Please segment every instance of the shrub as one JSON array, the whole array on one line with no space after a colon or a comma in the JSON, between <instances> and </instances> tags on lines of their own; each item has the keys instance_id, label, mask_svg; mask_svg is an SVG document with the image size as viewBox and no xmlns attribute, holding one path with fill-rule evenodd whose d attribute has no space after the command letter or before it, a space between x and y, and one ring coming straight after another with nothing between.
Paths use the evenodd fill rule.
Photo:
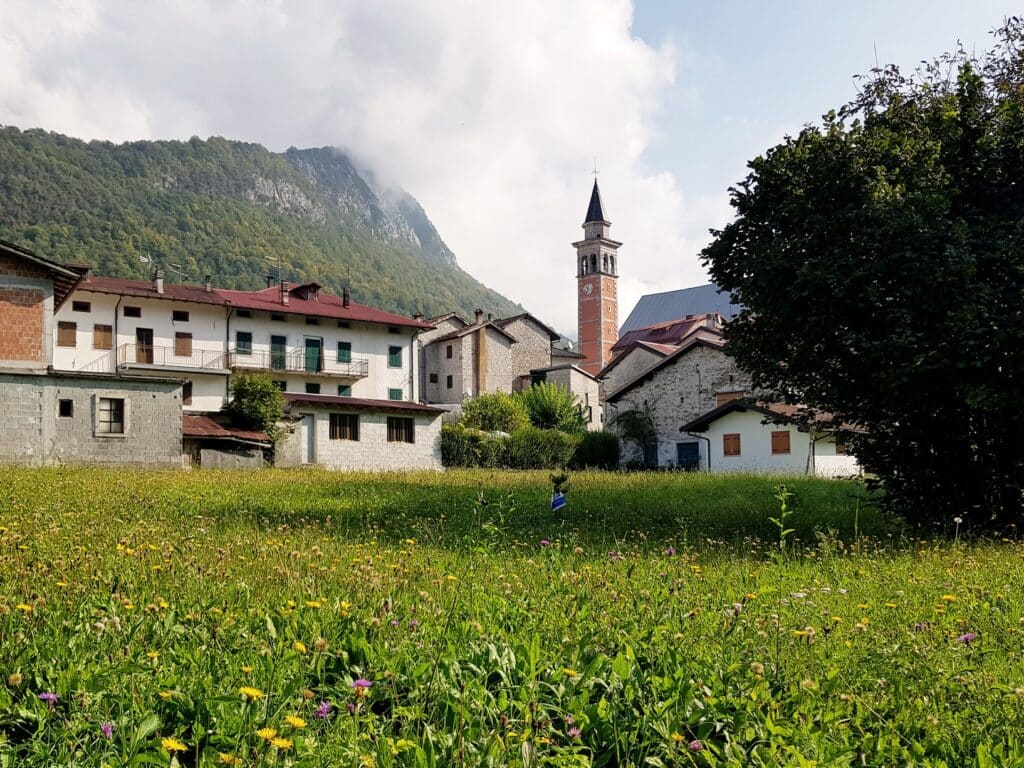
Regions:
<instances>
[{"instance_id":1,"label":"shrub","mask_svg":"<svg viewBox=\"0 0 1024 768\"><path fill-rule=\"evenodd\" d=\"M535 427L543 429L556 429L570 433L582 432L586 428L586 424L581 407L575 396L566 388L552 382L540 382L521 392L518 397L526 409L531 424Z\"/></svg>"},{"instance_id":2,"label":"shrub","mask_svg":"<svg viewBox=\"0 0 1024 768\"><path fill-rule=\"evenodd\" d=\"M584 433L577 448L572 460L573 468L581 469L588 468L613 469L618 466L620 451L619 439L614 433L602 431Z\"/></svg>"},{"instance_id":3,"label":"shrub","mask_svg":"<svg viewBox=\"0 0 1024 768\"><path fill-rule=\"evenodd\" d=\"M507 393L499 392L481 395L471 400L466 401L463 407L461 423L466 427L485 431L499 431L511 433L530 424L530 418L526 408L521 400Z\"/></svg>"},{"instance_id":4,"label":"shrub","mask_svg":"<svg viewBox=\"0 0 1024 768\"><path fill-rule=\"evenodd\" d=\"M441 433L442 464L447 467L469 467L500 468L508 465L508 448L509 438L497 435L492 435L473 429L468 429L460 424L443 424Z\"/></svg>"},{"instance_id":5,"label":"shrub","mask_svg":"<svg viewBox=\"0 0 1024 768\"><path fill-rule=\"evenodd\" d=\"M231 386L232 398L226 409L234 423L240 427L265 431L273 443L278 436L278 426L283 414L284 400L281 391L269 376L259 373L239 373L233 377Z\"/></svg>"},{"instance_id":6,"label":"shrub","mask_svg":"<svg viewBox=\"0 0 1024 768\"><path fill-rule=\"evenodd\" d=\"M542 429L535 427L527 427L514 432L508 442L508 461L512 468L525 469L565 468L569 464L579 443L581 438L556 429Z\"/></svg>"}]
</instances>

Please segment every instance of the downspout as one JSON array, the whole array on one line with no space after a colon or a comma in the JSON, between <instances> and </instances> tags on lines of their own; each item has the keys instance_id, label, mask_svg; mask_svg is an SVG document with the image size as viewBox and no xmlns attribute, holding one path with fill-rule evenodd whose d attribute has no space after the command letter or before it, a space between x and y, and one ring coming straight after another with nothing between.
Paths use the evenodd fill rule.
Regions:
<instances>
[{"instance_id":1,"label":"downspout","mask_svg":"<svg viewBox=\"0 0 1024 768\"><path fill-rule=\"evenodd\" d=\"M417 359L416 350L416 339L420 331L414 328L414 332L410 338L409 369L409 402L418 402L417 394L415 388L415 380Z\"/></svg>"},{"instance_id":2,"label":"downspout","mask_svg":"<svg viewBox=\"0 0 1024 768\"><path fill-rule=\"evenodd\" d=\"M696 439L705 441L707 448L706 457L707 455L707 465L706 472L710 474L711 470L710 438L708 437L690 432L685 432L686 435L696 438Z\"/></svg>"},{"instance_id":3,"label":"downspout","mask_svg":"<svg viewBox=\"0 0 1024 768\"><path fill-rule=\"evenodd\" d=\"M230 320L235 307L228 307L226 315L225 346L225 366L230 372ZM231 374L229 373L225 380L225 408L229 400L230 396Z\"/></svg>"},{"instance_id":4,"label":"downspout","mask_svg":"<svg viewBox=\"0 0 1024 768\"><path fill-rule=\"evenodd\" d=\"M811 476L816 476L816 443L820 440L828 436L825 433L816 438L813 432L810 432L809 451L807 466L807 473Z\"/></svg>"},{"instance_id":5,"label":"downspout","mask_svg":"<svg viewBox=\"0 0 1024 768\"><path fill-rule=\"evenodd\" d=\"M120 295L115 306L113 329L113 371L116 375L120 375L118 367L119 338L118 327L119 309L124 296Z\"/></svg>"}]
</instances>

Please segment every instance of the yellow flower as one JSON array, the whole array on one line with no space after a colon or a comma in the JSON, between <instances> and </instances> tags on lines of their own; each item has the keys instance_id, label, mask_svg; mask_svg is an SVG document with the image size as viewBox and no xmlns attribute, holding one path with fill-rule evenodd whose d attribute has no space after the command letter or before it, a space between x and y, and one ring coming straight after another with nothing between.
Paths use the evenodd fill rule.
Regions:
<instances>
[{"instance_id":1,"label":"yellow flower","mask_svg":"<svg viewBox=\"0 0 1024 768\"><path fill-rule=\"evenodd\" d=\"M146 656L153 660L156 660L159 656L159 652L154 651L150 651L146 653Z\"/></svg>"},{"instance_id":2,"label":"yellow flower","mask_svg":"<svg viewBox=\"0 0 1024 768\"><path fill-rule=\"evenodd\" d=\"M455 575L449 574L445 577L448 581L457 581L457 577Z\"/></svg>"},{"instance_id":3,"label":"yellow flower","mask_svg":"<svg viewBox=\"0 0 1024 768\"><path fill-rule=\"evenodd\" d=\"M673 732L671 735L671 739L676 743L680 743L686 739L683 736L677 732Z\"/></svg>"},{"instance_id":4,"label":"yellow flower","mask_svg":"<svg viewBox=\"0 0 1024 768\"><path fill-rule=\"evenodd\" d=\"M159 694L160 697L165 700L168 700L173 697L174 693L173 691L168 691L160 691Z\"/></svg>"},{"instance_id":5,"label":"yellow flower","mask_svg":"<svg viewBox=\"0 0 1024 768\"><path fill-rule=\"evenodd\" d=\"M294 728L299 729L305 728L307 724L305 720L297 716L293 715L289 715L285 717L286 722Z\"/></svg>"},{"instance_id":6,"label":"yellow flower","mask_svg":"<svg viewBox=\"0 0 1024 768\"><path fill-rule=\"evenodd\" d=\"M270 740L272 745L278 749L284 750L292 747L293 743L292 741L286 738L280 737L276 737Z\"/></svg>"},{"instance_id":7,"label":"yellow flower","mask_svg":"<svg viewBox=\"0 0 1024 768\"><path fill-rule=\"evenodd\" d=\"M306 607L312 609L318 609L322 607L322 602L320 601L310 600L312 601L306 601L305 604Z\"/></svg>"},{"instance_id":8,"label":"yellow flower","mask_svg":"<svg viewBox=\"0 0 1024 768\"><path fill-rule=\"evenodd\" d=\"M169 752L183 752L188 750L187 745L172 737L163 738L161 743L164 749Z\"/></svg>"},{"instance_id":9,"label":"yellow flower","mask_svg":"<svg viewBox=\"0 0 1024 768\"><path fill-rule=\"evenodd\" d=\"M269 727L266 727L256 730L256 735L265 740L269 741L273 739L277 736L277 732L275 728Z\"/></svg>"},{"instance_id":10,"label":"yellow flower","mask_svg":"<svg viewBox=\"0 0 1024 768\"><path fill-rule=\"evenodd\" d=\"M304 653L307 652L307 646L303 643L299 641L295 641L293 644L293 649L300 653Z\"/></svg>"},{"instance_id":11,"label":"yellow flower","mask_svg":"<svg viewBox=\"0 0 1024 768\"><path fill-rule=\"evenodd\" d=\"M940 599L944 602L956 602L957 600L956 596L951 594L943 594Z\"/></svg>"},{"instance_id":12,"label":"yellow flower","mask_svg":"<svg viewBox=\"0 0 1024 768\"><path fill-rule=\"evenodd\" d=\"M254 668L251 666L246 665L241 667L241 671L245 674L250 674L252 673Z\"/></svg>"},{"instance_id":13,"label":"yellow flower","mask_svg":"<svg viewBox=\"0 0 1024 768\"><path fill-rule=\"evenodd\" d=\"M574 669L568 667L563 669L563 674L568 677L572 677L580 674Z\"/></svg>"},{"instance_id":14,"label":"yellow flower","mask_svg":"<svg viewBox=\"0 0 1024 768\"><path fill-rule=\"evenodd\" d=\"M218 752L219 762L224 765L233 766L243 764L240 758L229 753Z\"/></svg>"},{"instance_id":15,"label":"yellow flower","mask_svg":"<svg viewBox=\"0 0 1024 768\"><path fill-rule=\"evenodd\" d=\"M19 603L16 607L17 609L22 611L26 613L29 613L33 611L33 606L23 603Z\"/></svg>"},{"instance_id":16,"label":"yellow flower","mask_svg":"<svg viewBox=\"0 0 1024 768\"><path fill-rule=\"evenodd\" d=\"M249 686L244 686L239 689L239 693L246 697L247 700L251 701L260 699L264 697L264 693L260 690Z\"/></svg>"},{"instance_id":17,"label":"yellow flower","mask_svg":"<svg viewBox=\"0 0 1024 768\"><path fill-rule=\"evenodd\" d=\"M888 602L883 604L885 605L884 606L888 608L894 608L898 607L896 603Z\"/></svg>"}]
</instances>

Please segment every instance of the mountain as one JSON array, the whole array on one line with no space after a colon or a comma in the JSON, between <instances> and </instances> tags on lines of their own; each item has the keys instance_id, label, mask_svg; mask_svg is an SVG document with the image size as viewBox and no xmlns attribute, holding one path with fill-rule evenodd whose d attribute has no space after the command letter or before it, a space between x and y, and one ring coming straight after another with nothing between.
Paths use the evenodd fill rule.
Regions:
<instances>
[{"instance_id":1,"label":"mountain","mask_svg":"<svg viewBox=\"0 0 1024 768\"><path fill-rule=\"evenodd\" d=\"M259 145L216 138L183 141L89 142L39 130L0 127L0 235L55 260L88 264L99 274L147 279L156 265L164 268L168 280L198 283L209 273L217 286L245 289L264 288L268 272L295 282L316 278L334 293L349 286L355 300L407 315L420 311L430 316L457 309L470 315L477 306L501 316L522 312L522 307L487 287L462 270L420 204L405 191L384 185L371 173L358 170L349 157L334 148L294 149L276 154Z\"/></svg>"}]
</instances>

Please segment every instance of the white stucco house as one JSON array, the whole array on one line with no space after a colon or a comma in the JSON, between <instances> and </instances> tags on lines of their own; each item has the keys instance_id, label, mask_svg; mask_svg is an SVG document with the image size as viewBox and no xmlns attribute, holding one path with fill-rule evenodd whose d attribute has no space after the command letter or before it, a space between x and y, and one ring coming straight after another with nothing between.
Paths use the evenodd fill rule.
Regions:
<instances>
[{"instance_id":1,"label":"white stucco house","mask_svg":"<svg viewBox=\"0 0 1024 768\"><path fill-rule=\"evenodd\" d=\"M798 425L799 406L736 399L726 403L683 425L679 432L697 438L700 443L699 468L715 473L736 472L807 474L828 477L846 477L861 474L861 469L856 457L847 453L841 434L834 431L808 431Z\"/></svg>"}]
</instances>

